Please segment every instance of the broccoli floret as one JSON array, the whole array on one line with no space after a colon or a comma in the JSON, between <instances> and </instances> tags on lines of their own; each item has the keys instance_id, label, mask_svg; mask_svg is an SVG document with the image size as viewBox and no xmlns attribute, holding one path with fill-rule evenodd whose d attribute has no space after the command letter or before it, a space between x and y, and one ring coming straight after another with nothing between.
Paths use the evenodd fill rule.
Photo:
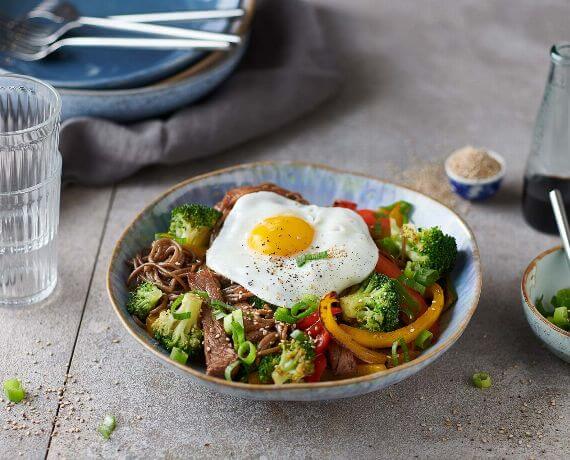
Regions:
<instances>
[{"instance_id":1,"label":"broccoli floret","mask_svg":"<svg viewBox=\"0 0 570 460\"><path fill-rule=\"evenodd\" d=\"M141 321L145 321L146 318L151 310L157 305L163 294L161 290L153 284L149 282L142 282L135 290L130 293L126 306L128 311L132 314L138 317Z\"/></svg>"},{"instance_id":2,"label":"broccoli floret","mask_svg":"<svg viewBox=\"0 0 570 460\"><path fill-rule=\"evenodd\" d=\"M294 383L300 382L305 377L312 374L314 370L315 349L313 344L309 337L305 333L298 331L299 333L293 338L283 342L280 344L281 352L278 363L271 374L272 379L275 384Z\"/></svg>"},{"instance_id":3,"label":"broccoli floret","mask_svg":"<svg viewBox=\"0 0 570 460\"><path fill-rule=\"evenodd\" d=\"M220 212L210 207L198 204L185 204L172 210L169 230L169 234L185 245L194 248L204 250L207 246L212 228L221 216Z\"/></svg>"},{"instance_id":4,"label":"broccoli floret","mask_svg":"<svg viewBox=\"0 0 570 460\"><path fill-rule=\"evenodd\" d=\"M261 383L273 383L272 374L275 368L278 364L280 360L280 354L272 354L270 355L266 355L262 357L259 363L258 370L259 379Z\"/></svg>"},{"instance_id":5,"label":"broccoli floret","mask_svg":"<svg viewBox=\"0 0 570 460\"><path fill-rule=\"evenodd\" d=\"M440 277L450 272L454 265L457 255L457 246L455 238L449 235L444 234L439 227L434 227L415 230L411 225L406 225L401 234L406 238L406 246L405 251L408 258L419 268L436 270Z\"/></svg>"},{"instance_id":6,"label":"broccoli floret","mask_svg":"<svg viewBox=\"0 0 570 460\"><path fill-rule=\"evenodd\" d=\"M391 331L395 329L399 326L399 312L402 299L396 282L383 274L373 273L360 285L356 291L340 298L340 302L344 317L348 319L355 319L360 327L372 331Z\"/></svg>"},{"instance_id":7,"label":"broccoli floret","mask_svg":"<svg viewBox=\"0 0 570 460\"><path fill-rule=\"evenodd\" d=\"M170 309L162 311L158 317L151 325L154 337L170 352L174 346L179 348L187 353L191 357L197 354L202 348L203 332L198 326L198 320L200 313L202 303L202 299L193 293L185 293L177 309L175 304L174 312ZM175 315L184 318L182 319L176 319Z\"/></svg>"}]
</instances>

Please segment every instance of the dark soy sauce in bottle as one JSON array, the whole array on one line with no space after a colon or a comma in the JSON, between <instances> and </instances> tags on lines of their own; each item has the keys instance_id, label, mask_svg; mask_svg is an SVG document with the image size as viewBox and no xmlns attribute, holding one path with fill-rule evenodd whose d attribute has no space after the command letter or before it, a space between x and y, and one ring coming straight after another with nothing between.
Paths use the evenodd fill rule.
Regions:
<instances>
[{"instance_id":1,"label":"dark soy sauce in bottle","mask_svg":"<svg viewBox=\"0 0 570 460\"><path fill-rule=\"evenodd\" d=\"M556 234L558 231L548 193L554 189L559 189L562 195L565 205L566 213L570 216L570 178L541 175L533 175L525 177L524 184L522 206L523 214L528 224L540 231L552 234Z\"/></svg>"},{"instance_id":2,"label":"dark soy sauce in bottle","mask_svg":"<svg viewBox=\"0 0 570 460\"><path fill-rule=\"evenodd\" d=\"M553 189L559 189L562 195L567 214L570 214L570 55L570 43L561 43L553 46L550 51L551 64L541 106L539 110L534 129L532 143L526 167L522 204L523 215L528 224L539 231L550 233L556 233L557 229L548 193Z\"/></svg>"}]
</instances>

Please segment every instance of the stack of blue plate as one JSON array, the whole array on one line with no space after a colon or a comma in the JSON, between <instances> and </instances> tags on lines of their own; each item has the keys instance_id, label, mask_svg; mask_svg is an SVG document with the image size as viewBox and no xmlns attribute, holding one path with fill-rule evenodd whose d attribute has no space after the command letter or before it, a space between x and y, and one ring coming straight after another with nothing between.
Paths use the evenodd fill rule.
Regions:
<instances>
[{"instance_id":1,"label":"stack of blue plate","mask_svg":"<svg viewBox=\"0 0 570 460\"><path fill-rule=\"evenodd\" d=\"M0 71L29 75L50 83L60 91L63 100L62 119L83 116L101 117L121 121L132 121L168 113L180 107L188 105L210 92L232 73L245 51L251 18L253 14L254 0L156 0L124 0L120 2L98 2L91 0L69 0L82 15L103 17L112 15L195 10L242 8L247 12L241 19L220 19L187 23L177 23L175 27L184 27L214 32L230 32L242 35L242 43L229 51L206 52L197 50L155 50L88 48L67 48L43 60L28 62L5 58L0 58ZM6 15L17 18L37 5L37 0L0 0L0 11ZM75 34L86 36L117 35L117 32L83 26Z\"/></svg>"}]
</instances>

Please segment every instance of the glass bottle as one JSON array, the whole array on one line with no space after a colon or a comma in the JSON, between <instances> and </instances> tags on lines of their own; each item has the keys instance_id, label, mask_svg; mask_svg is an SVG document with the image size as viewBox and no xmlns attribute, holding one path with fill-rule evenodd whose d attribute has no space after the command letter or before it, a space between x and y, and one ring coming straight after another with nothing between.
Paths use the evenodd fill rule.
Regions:
<instances>
[{"instance_id":1,"label":"glass bottle","mask_svg":"<svg viewBox=\"0 0 570 460\"><path fill-rule=\"evenodd\" d=\"M550 53L551 60L550 69L542 102L535 125L530 153L527 162L524 183L522 206L524 217L531 226L540 231L555 234L557 229L548 195L549 190L557 188L561 191L565 203L566 211L570 215L570 118L569 114L570 104L570 42L552 46Z\"/></svg>"}]
</instances>

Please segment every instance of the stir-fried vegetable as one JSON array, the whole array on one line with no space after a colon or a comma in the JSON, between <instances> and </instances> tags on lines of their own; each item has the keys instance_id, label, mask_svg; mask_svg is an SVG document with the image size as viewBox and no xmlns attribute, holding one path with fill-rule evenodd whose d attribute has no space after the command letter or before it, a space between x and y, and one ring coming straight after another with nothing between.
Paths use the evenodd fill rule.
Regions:
<instances>
[{"instance_id":1,"label":"stir-fried vegetable","mask_svg":"<svg viewBox=\"0 0 570 460\"><path fill-rule=\"evenodd\" d=\"M389 332L372 332L342 324L338 327L344 332L353 340L361 345L372 348L386 348L391 347L393 343L401 337L407 343L411 343L421 334L423 330L428 329L437 321L443 309L444 303L444 297L442 288L438 285L434 284L428 290L433 300L431 305L424 314L419 317L412 323L399 329Z\"/></svg>"}]
</instances>

